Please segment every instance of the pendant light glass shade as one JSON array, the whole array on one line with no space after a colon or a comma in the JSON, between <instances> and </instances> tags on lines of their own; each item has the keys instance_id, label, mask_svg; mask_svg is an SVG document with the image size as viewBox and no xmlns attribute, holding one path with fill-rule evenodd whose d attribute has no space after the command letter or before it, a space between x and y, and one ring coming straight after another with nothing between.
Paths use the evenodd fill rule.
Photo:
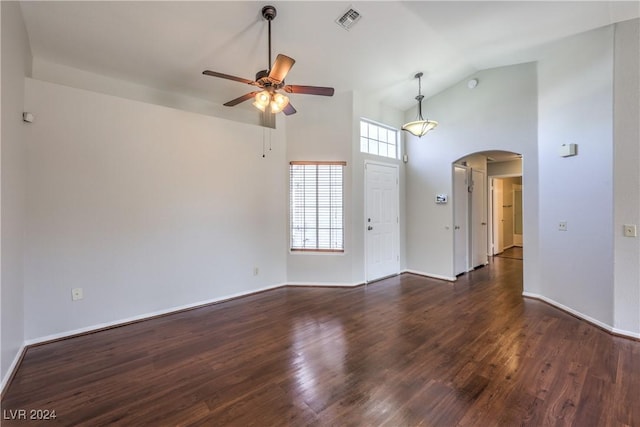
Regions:
<instances>
[{"instance_id":1,"label":"pendant light glass shade","mask_svg":"<svg viewBox=\"0 0 640 427\"><path fill-rule=\"evenodd\" d=\"M438 125L438 121L428 120L415 120L417 121L408 122L402 126L402 130L408 131L410 133L416 136L420 137L424 135L429 131L433 129Z\"/></svg>"},{"instance_id":2,"label":"pendant light glass shade","mask_svg":"<svg viewBox=\"0 0 640 427\"><path fill-rule=\"evenodd\" d=\"M421 93L421 77L424 75L421 71L414 76L419 80L419 94L415 98L418 102L418 115L417 120L409 122L403 125L401 129L410 133L416 136L421 137L431 130L435 128L438 124L438 122L434 120L425 120L422 115L422 101L424 97Z\"/></svg>"}]
</instances>

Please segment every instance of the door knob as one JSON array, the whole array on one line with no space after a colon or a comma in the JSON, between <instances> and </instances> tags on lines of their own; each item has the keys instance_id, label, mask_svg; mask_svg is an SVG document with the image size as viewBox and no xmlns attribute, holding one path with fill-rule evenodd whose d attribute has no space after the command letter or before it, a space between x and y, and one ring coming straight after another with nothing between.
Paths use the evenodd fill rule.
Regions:
<instances>
[{"instance_id":1,"label":"door knob","mask_svg":"<svg viewBox=\"0 0 640 427\"><path fill-rule=\"evenodd\" d=\"M369 231L373 230L373 227L372 226L368 226L367 228Z\"/></svg>"}]
</instances>

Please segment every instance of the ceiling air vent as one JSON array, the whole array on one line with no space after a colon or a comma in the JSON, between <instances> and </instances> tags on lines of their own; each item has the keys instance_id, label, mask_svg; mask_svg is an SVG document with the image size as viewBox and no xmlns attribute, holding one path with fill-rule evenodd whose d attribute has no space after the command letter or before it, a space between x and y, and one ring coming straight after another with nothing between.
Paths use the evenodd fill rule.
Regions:
<instances>
[{"instance_id":1,"label":"ceiling air vent","mask_svg":"<svg viewBox=\"0 0 640 427\"><path fill-rule=\"evenodd\" d=\"M361 18L361 14L353 8L349 8L346 12L335 21L338 25L346 30L350 30L353 25Z\"/></svg>"}]
</instances>

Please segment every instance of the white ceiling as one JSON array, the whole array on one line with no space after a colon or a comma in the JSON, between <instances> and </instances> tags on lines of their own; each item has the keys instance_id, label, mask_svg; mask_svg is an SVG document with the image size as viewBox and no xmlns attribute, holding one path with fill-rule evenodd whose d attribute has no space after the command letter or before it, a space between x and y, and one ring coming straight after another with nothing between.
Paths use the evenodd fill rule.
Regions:
<instances>
[{"instance_id":1,"label":"white ceiling","mask_svg":"<svg viewBox=\"0 0 640 427\"><path fill-rule=\"evenodd\" d=\"M235 82L204 76L200 73L206 69L252 79L257 71L267 68L267 24L259 13L264 4L274 4L279 14L272 23L273 55L283 53L297 60L286 80L291 84L333 86L337 92L365 91L390 106L404 110L414 106L417 89L414 73L424 71L423 93L428 96L438 92L481 69L535 60L540 47L551 41L599 27L640 16L640 6L637 1L533 2L508 1L492 2L479 1L407 2L279 1L242 1L86 2L28 1L21 4L33 56L57 63L161 89L203 98L220 104L250 91L251 87ZM363 18L348 32L333 22L352 5Z\"/></svg>"}]
</instances>

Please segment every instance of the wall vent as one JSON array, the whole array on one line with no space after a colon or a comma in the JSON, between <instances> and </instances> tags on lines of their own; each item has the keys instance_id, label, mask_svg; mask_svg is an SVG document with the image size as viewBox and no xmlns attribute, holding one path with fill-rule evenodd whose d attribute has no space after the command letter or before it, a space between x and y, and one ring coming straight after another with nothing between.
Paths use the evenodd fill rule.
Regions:
<instances>
[{"instance_id":1,"label":"wall vent","mask_svg":"<svg viewBox=\"0 0 640 427\"><path fill-rule=\"evenodd\" d=\"M361 14L357 11L351 7L335 21L338 25L346 30L350 30L355 23L360 20Z\"/></svg>"}]
</instances>

